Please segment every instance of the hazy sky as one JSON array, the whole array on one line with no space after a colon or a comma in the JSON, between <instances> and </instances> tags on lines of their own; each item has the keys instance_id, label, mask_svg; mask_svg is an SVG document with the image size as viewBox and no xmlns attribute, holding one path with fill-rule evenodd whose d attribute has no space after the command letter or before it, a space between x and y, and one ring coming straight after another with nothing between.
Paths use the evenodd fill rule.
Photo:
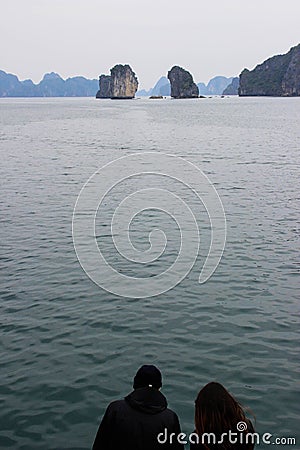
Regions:
<instances>
[{"instance_id":1,"label":"hazy sky","mask_svg":"<svg viewBox=\"0 0 300 450\"><path fill-rule=\"evenodd\" d=\"M56 71L64 78L80 74L89 78L97 78L102 73L109 73L109 69L117 63L129 63L137 75L140 83L139 88L149 88L175 64L188 69L193 75L196 82L206 82L215 75L236 76L245 67L250 69L270 56L288 51L290 47L300 43L300 0L205 0L139 0L1 0L0 33L0 69L17 74L20 79L30 78L38 83L45 72Z\"/></svg>"}]
</instances>

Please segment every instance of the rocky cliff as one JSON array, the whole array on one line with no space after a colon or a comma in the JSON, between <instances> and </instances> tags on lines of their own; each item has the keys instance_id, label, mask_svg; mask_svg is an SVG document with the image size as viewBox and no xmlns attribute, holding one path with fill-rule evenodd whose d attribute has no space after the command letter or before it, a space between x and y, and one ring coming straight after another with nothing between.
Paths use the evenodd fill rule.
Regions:
<instances>
[{"instance_id":1,"label":"rocky cliff","mask_svg":"<svg viewBox=\"0 0 300 450\"><path fill-rule=\"evenodd\" d=\"M121 98L127 99L134 98L136 92L138 88L138 81L136 76L129 65L124 65L118 64L111 69L111 98Z\"/></svg>"},{"instance_id":2,"label":"rocky cliff","mask_svg":"<svg viewBox=\"0 0 300 450\"><path fill-rule=\"evenodd\" d=\"M168 73L168 78L170 82L171 86L171 97L176 98L197 98L199 95L199 90L196 84L194 83L192 75L184 69L178 66L173 66L171 70Z\"/></svg>"},{"instance_id":3,"label":"rocky cliff","mask_svg":"<svg viewBox=\"0 0 300 450\"><path fill-rule=\"evenodd\" d=\"M108 75L101 75L99 78L99 89L96 95L96 98L111 98L111 77Z\"/></svg>"},{"instance_id":4,"label":"rocky cliff","mask_svg":"<svg viewBox=\"0 0 300 450\"><path fill-rule=\"evenodd\" d=\"M300 96L300 43L296 46L291 48L289 52L285 54L272 57L256 67L251 71L244 69L240 76L239 96Z\"/></svg>"},{"instance_id":5,"label":"rocky cliff","mask_svg":"<svg viewBox=\"0 0 300 450\"><path fill-rule=\"evenodd\" d=\"M292 51L291 59L284 77L282 81L282 88L284 96L300 96L300 44L297 45Z\"/></svg>"},{"instance_id":6,"label":"rocky cliff","mask_svg":"<svg viewBox=\"0 0 300 450\"><path fill-rule=\"evenodd\" d=\"M96 95L96 98L126 99L130 99L134 98L138 87L138 81L136 76L129 65L123 65L119 64L110 69L111 75L101 75L99 78L99 90Z\"/></svg>"}]
</instances>

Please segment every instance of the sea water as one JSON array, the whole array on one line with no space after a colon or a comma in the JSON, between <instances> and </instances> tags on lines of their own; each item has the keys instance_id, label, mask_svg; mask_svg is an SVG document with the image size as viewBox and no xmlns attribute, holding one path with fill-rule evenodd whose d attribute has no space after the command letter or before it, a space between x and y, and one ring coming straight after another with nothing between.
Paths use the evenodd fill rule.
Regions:
<instances>
[{"instance_id":1,"label":"sea water","mask_svg":"<svg viewBox=\"0 0 300 450\"><path fill-rule=\"evenodd\" d=\"M238 98L234 97L190 100L147 100L117 101L88 99L0 99L1 202L1 261L0 288L1 296L0 449L91 449L98 425L108 403L125 395L131 390L132 379L138 367L146 362L156 364L163 373L163 390L171 407L178 413L184 433L193 431L194 400L199 390L209 381L218 380L244 405L251 409L256 418L255 429L261 433L270 433L275 437L290 436L298 438L298 445L288 448L300 448L298 420L299 414L299 213L300 98ZM119 256L113 245L109 223L115 206L137 188L162 185L178 195L196 209L201 231L201 248L199 257L190 273L174 288L155 297L141 299L116 296L93 283L83 270L77 259L72 240L72 213L80 190L95 171L116 158L149 151L171 154L192 162L208 176L222 200L227 222L227 237L225 250L217 270L205 284L197 283L210 240L209 226L195 197L170 179L162 181L151 175L145 181L142 176L125 182L109 196L98 219L96 232L108 261L129 276L154 276L173 262L180 247L180 234L175 222L162 211L144 210L132 228L132 238L141 251L147 249L149 233L153 227L163 229L168 239L165 256L142 267L125 259L118 263Z\"/></svg>"}]
</instances>

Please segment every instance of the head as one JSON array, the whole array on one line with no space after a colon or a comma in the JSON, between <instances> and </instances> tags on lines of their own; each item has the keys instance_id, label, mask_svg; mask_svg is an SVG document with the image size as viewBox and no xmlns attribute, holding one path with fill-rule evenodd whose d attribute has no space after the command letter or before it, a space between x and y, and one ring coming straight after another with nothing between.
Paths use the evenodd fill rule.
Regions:
<instances>
[{"instance_id":1,"label":"head","mask_svg":"<svg viewBox=\"0 0 300 450\"><path fill-rule=\"evenodd\" d=\"M153 365L142 365L138 370L134 378L133 387L135 389L146 387L152 387L158 389L160 389L162 385L162 377L161 373L158 368Z\"/></svg>"},{"instance_id":2,"label":"head","mask_svg":"<svg viewBox=\"0 0 300 450\"><path fill-rule=\"evenodd\" d=\"M218 435L231 430L235 433L237 430L237 423L241 421L249 422L246 417L242 407L228 391L219 383L215 382L211 382L206 385L199 393L195 402L195 424L196 430L199 435L210 432Z\"/></svg>"}]
</instances>

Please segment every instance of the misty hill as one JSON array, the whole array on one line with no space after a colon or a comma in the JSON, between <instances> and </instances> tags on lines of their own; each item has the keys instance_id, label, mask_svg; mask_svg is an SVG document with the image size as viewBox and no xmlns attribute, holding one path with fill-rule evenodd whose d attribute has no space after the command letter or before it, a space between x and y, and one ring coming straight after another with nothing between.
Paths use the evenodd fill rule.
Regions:
<instances>
[{"instance_id":1,"label":"misty hill","mask_svg":"<svg viewBox=\"0 0 300 450\"><path fill-rule=\"evenodd\" d=\"M43 79L38 84L34 84L31 80L20 81L16 75L9 74L3 71L0 71L0 97L85 97L92 96L94 97L98 89L98 79L90 80L83 77L82 76L72 77L65 80L61 78L59 74L53 72L44 75Z\"/></svg>"},{"instance_id":2,"label":"misty hill","mask_svg":"<svg viewBox=\"0 0 300 450\"><path fill-rule=\"evenodd\" d=\"M159 96L160 95L166 96L170 96L171 90L171 88L169 80L164 76L162 76L158 81L152 90L151 95Z\"/></svg>"},{"instance_id":3,"label":"misty hill","mask_svg":"<svg viewBox=\"0 0 300 450\"><path fill-rule=\"evenodd\" d=\"M239 77L234 77L231 83L224 89L223 94L224 95L238 95L239 83Z\"/></svg>"},{"instance_id":4,"label":"misty hill","mask_svg":"<svg viewBox=\"0 0 300 450\"><path fill-rule=\"evenodd\" d=\"M206 95L208 94L207 85L206 87L205 83L201 82L199 83L197 83L197 84L199 91L199 95Z\"/></svg>"},{"instance_id":5,"label":"misty hill","mask_svg":"<svg viewBox=\"0 0 300 450\"><path fill-rule=\"evenodd\" d=\"M233 77L229 77L229 78L222 76L217 76L213 78L208 82L207 86L203 83L198 83L199 93L201 95L222 95L224 90L226 89L228 85L230 85L233 79Z\"/></svg>"},{"instance_id":6,"label":"misty hill","mask_svg":"<svg viewBox=\"0 0 300 450\"><path fill-rule=\"evenodd\" d=\"M209 81L207 85L201 82L197 84L199 91L199 95L222 95L224 90L232 83L233 77L216 76ZM166 96L170 96L170 89L171 91L169 80L163 76L157 82L154 87L147 91L144 89L137 91L137 96L149 96L154 95L156 96L161 95Z\"/></svg>"},{"instance_id":7,"label":"misty hill","mask_svg":"<svg viewBox=\"0 0 300 450\"><path fill-rule=\"evenodd\" d=\"M171 89L169 80L164 76L162 76L157 82L154 87L147 91L144 89L137 91L136 95L139 96L161 96L159 95L166 96L170 96Z\"/></svg>"},{"instance_id":8,"label":"misty hill","mask_svg":"<svg viewBox=\"0 0 300 450\"><path fill-rule=\"evenodd\" d=\"M251 71L244 69L240 75L240 80L239 95L242 96L300 96L300 43L296 46L291 48L286 54L273 56L257 66Z\"/></svg>"}]
</instances>

